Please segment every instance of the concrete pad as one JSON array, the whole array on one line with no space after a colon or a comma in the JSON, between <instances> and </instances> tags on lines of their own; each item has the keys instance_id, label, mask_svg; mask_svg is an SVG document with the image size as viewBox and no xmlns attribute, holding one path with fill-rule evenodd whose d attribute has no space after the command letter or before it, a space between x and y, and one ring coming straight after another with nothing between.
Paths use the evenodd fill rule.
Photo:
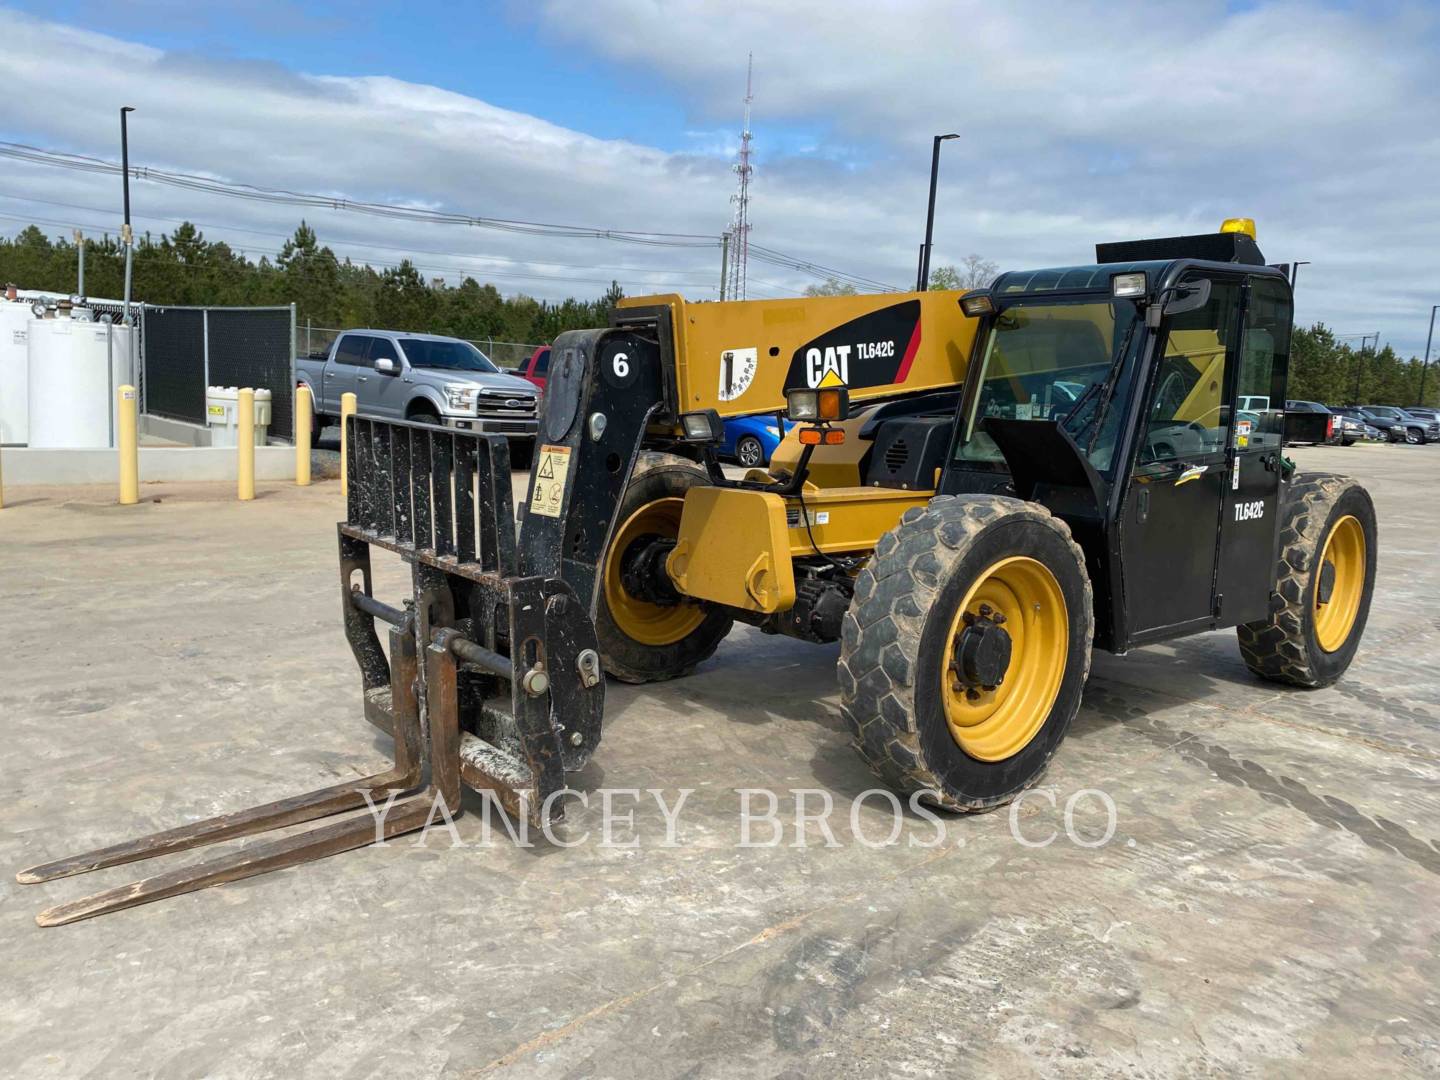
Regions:
<instances>
[{"instance_id":1,"label":"concrete pad","mask_svg":"<svg viewBox=\"0 0 1440 1080\"><path fill-rule=\"evenodd\" d=\"M1436 565L1440 450L1403 447L1297 449L1301 468L1353 473L1370 487L1380 512L1380 577L1366 641L1345 681L1322 692L1287 691L1251 678L1228 631L1096 661L1078 721L1039 789L1012 810L935 822L907 813L893 845L880 846L893 821L881 797L852 802L877 784L845 743L833 674L837 650L738 630L693 677L656 687L609 686L605 739L577 788L635 788L634 818L604 846L598 793L556 832L577 847L516 846L471 797L452 837L443 829L291 870L50 931L33 926L35 910L134 878L134 866L41 886L15 885L13 870L81 849L323 785L382 764L387 747L360 718L359 679L340 630L334 531L339 487L263 485L255 503L237 504L224 485L147 486L140 507L113 507L109 489L25 490L0 513L0 726L7 800L0 812L0 1061L19 1076L929 1076L1418 1075L1440 1071L1440 698L1440 569ZM781 843L740 848L739 787L780 792ZM402 566L377 562L377 594L397 602L409 586ZM798 789L811 810L832 799L831 833L793 822ZM670 847L666 817L647 788L671 805L690 788Z\"/></svg>"}]
</instances>

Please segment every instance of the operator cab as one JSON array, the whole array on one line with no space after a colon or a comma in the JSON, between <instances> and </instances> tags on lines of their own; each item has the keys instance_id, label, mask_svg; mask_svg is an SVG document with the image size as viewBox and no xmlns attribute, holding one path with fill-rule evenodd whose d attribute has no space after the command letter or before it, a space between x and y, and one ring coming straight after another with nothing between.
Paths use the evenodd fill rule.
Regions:
<instances>
[{"instance_id":1,"label":"operator cab","mask_svg":"<svg viewBox=\"0 0 1440 1080\"><path fill-rule=\"evenodd\" d=\"M1096 644L1114 650L1267 616L1278 534L1273 526L1283 468L1285 388L1292 316L1291 287L1282 271L1265 266L1248 220L1238 218L1217 234L1098 245L1096 264L1002 274L987 291L965 295L961 306L981 320L939 489L942 494L993 492L1039 501L1068 523L1085 552L1096 595Z\"/></svg>"}]
</instances>

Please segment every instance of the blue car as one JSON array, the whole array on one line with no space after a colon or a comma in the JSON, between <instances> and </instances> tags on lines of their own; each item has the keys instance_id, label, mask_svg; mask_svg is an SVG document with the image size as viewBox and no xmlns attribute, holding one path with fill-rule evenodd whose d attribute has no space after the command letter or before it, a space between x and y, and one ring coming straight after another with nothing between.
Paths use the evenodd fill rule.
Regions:
<instances>
[{"instance_id":1,"label":"blue car","mask_svg":"<svg viewBox=\"0 0 1440 1080\"><path fill-rule=\"evenodd\" d=\"M734 459L746 467L762 467L767 464L785 434L795 426L794 422L782 421L778 416L769 415L734 418L724 421L724 439L720 449L720 454Z\"/></svg>"}]
</instances>

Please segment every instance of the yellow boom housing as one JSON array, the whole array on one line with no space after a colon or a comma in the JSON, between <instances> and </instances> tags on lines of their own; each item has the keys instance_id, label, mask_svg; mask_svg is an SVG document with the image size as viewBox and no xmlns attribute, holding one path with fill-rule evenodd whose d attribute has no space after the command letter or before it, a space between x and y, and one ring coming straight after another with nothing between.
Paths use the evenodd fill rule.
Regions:
<instances>
[{"instance_id":1,"label":"yellow boom housing","mask_svg":"<svg viewBox=\"0 0 1440 1080\"><path fill-rule=\"evenodd\" d=\"M620 310L669 308L677 397L685 411L716 410L723 418L784 411L787 388L843 384L858 415L838 426L845 432L844 444L814 447L802 493L788 497L768 492L698 487L687 490L676 546L665 566L681 594L761 614L783 612L796 602L794 559L819 556L867 554L908 508L924 505L933 494L933 480L914 490L862 485L862 464L872 444L860 437L868 406L901 396L958 388L967 368L978 323L961 312L959 290L716 303L688 301L674 294L623 299ZM767 478L778 481L793 472L802 450L793 431L771 460Z\"/></svg>"}]
</instances>

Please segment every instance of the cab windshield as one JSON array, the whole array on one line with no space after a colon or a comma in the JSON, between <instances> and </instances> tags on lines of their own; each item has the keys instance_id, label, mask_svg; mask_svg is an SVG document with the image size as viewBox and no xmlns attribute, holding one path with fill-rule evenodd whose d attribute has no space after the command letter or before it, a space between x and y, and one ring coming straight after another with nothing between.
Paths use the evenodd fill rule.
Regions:
<instances>
[{"instance_id":1,"label":"cab windshield","mask_svg":"<svg viewBox=\"0 0 1440 1080\"><path fill-rule=\"evenodd\" d=\"M1103 472L1110 468L1124 403L1118 400L1122 369L1134 353L1134 344L1140 338L1136 307L1130 300L1022 301L1008 306L994 317L980 351L981 383L966 415L956 461L984 468L1004 468L1003 455L984 427L987 417L1059 423L1087 453L1093 465Z\"/></svg>"}]
</instances>

